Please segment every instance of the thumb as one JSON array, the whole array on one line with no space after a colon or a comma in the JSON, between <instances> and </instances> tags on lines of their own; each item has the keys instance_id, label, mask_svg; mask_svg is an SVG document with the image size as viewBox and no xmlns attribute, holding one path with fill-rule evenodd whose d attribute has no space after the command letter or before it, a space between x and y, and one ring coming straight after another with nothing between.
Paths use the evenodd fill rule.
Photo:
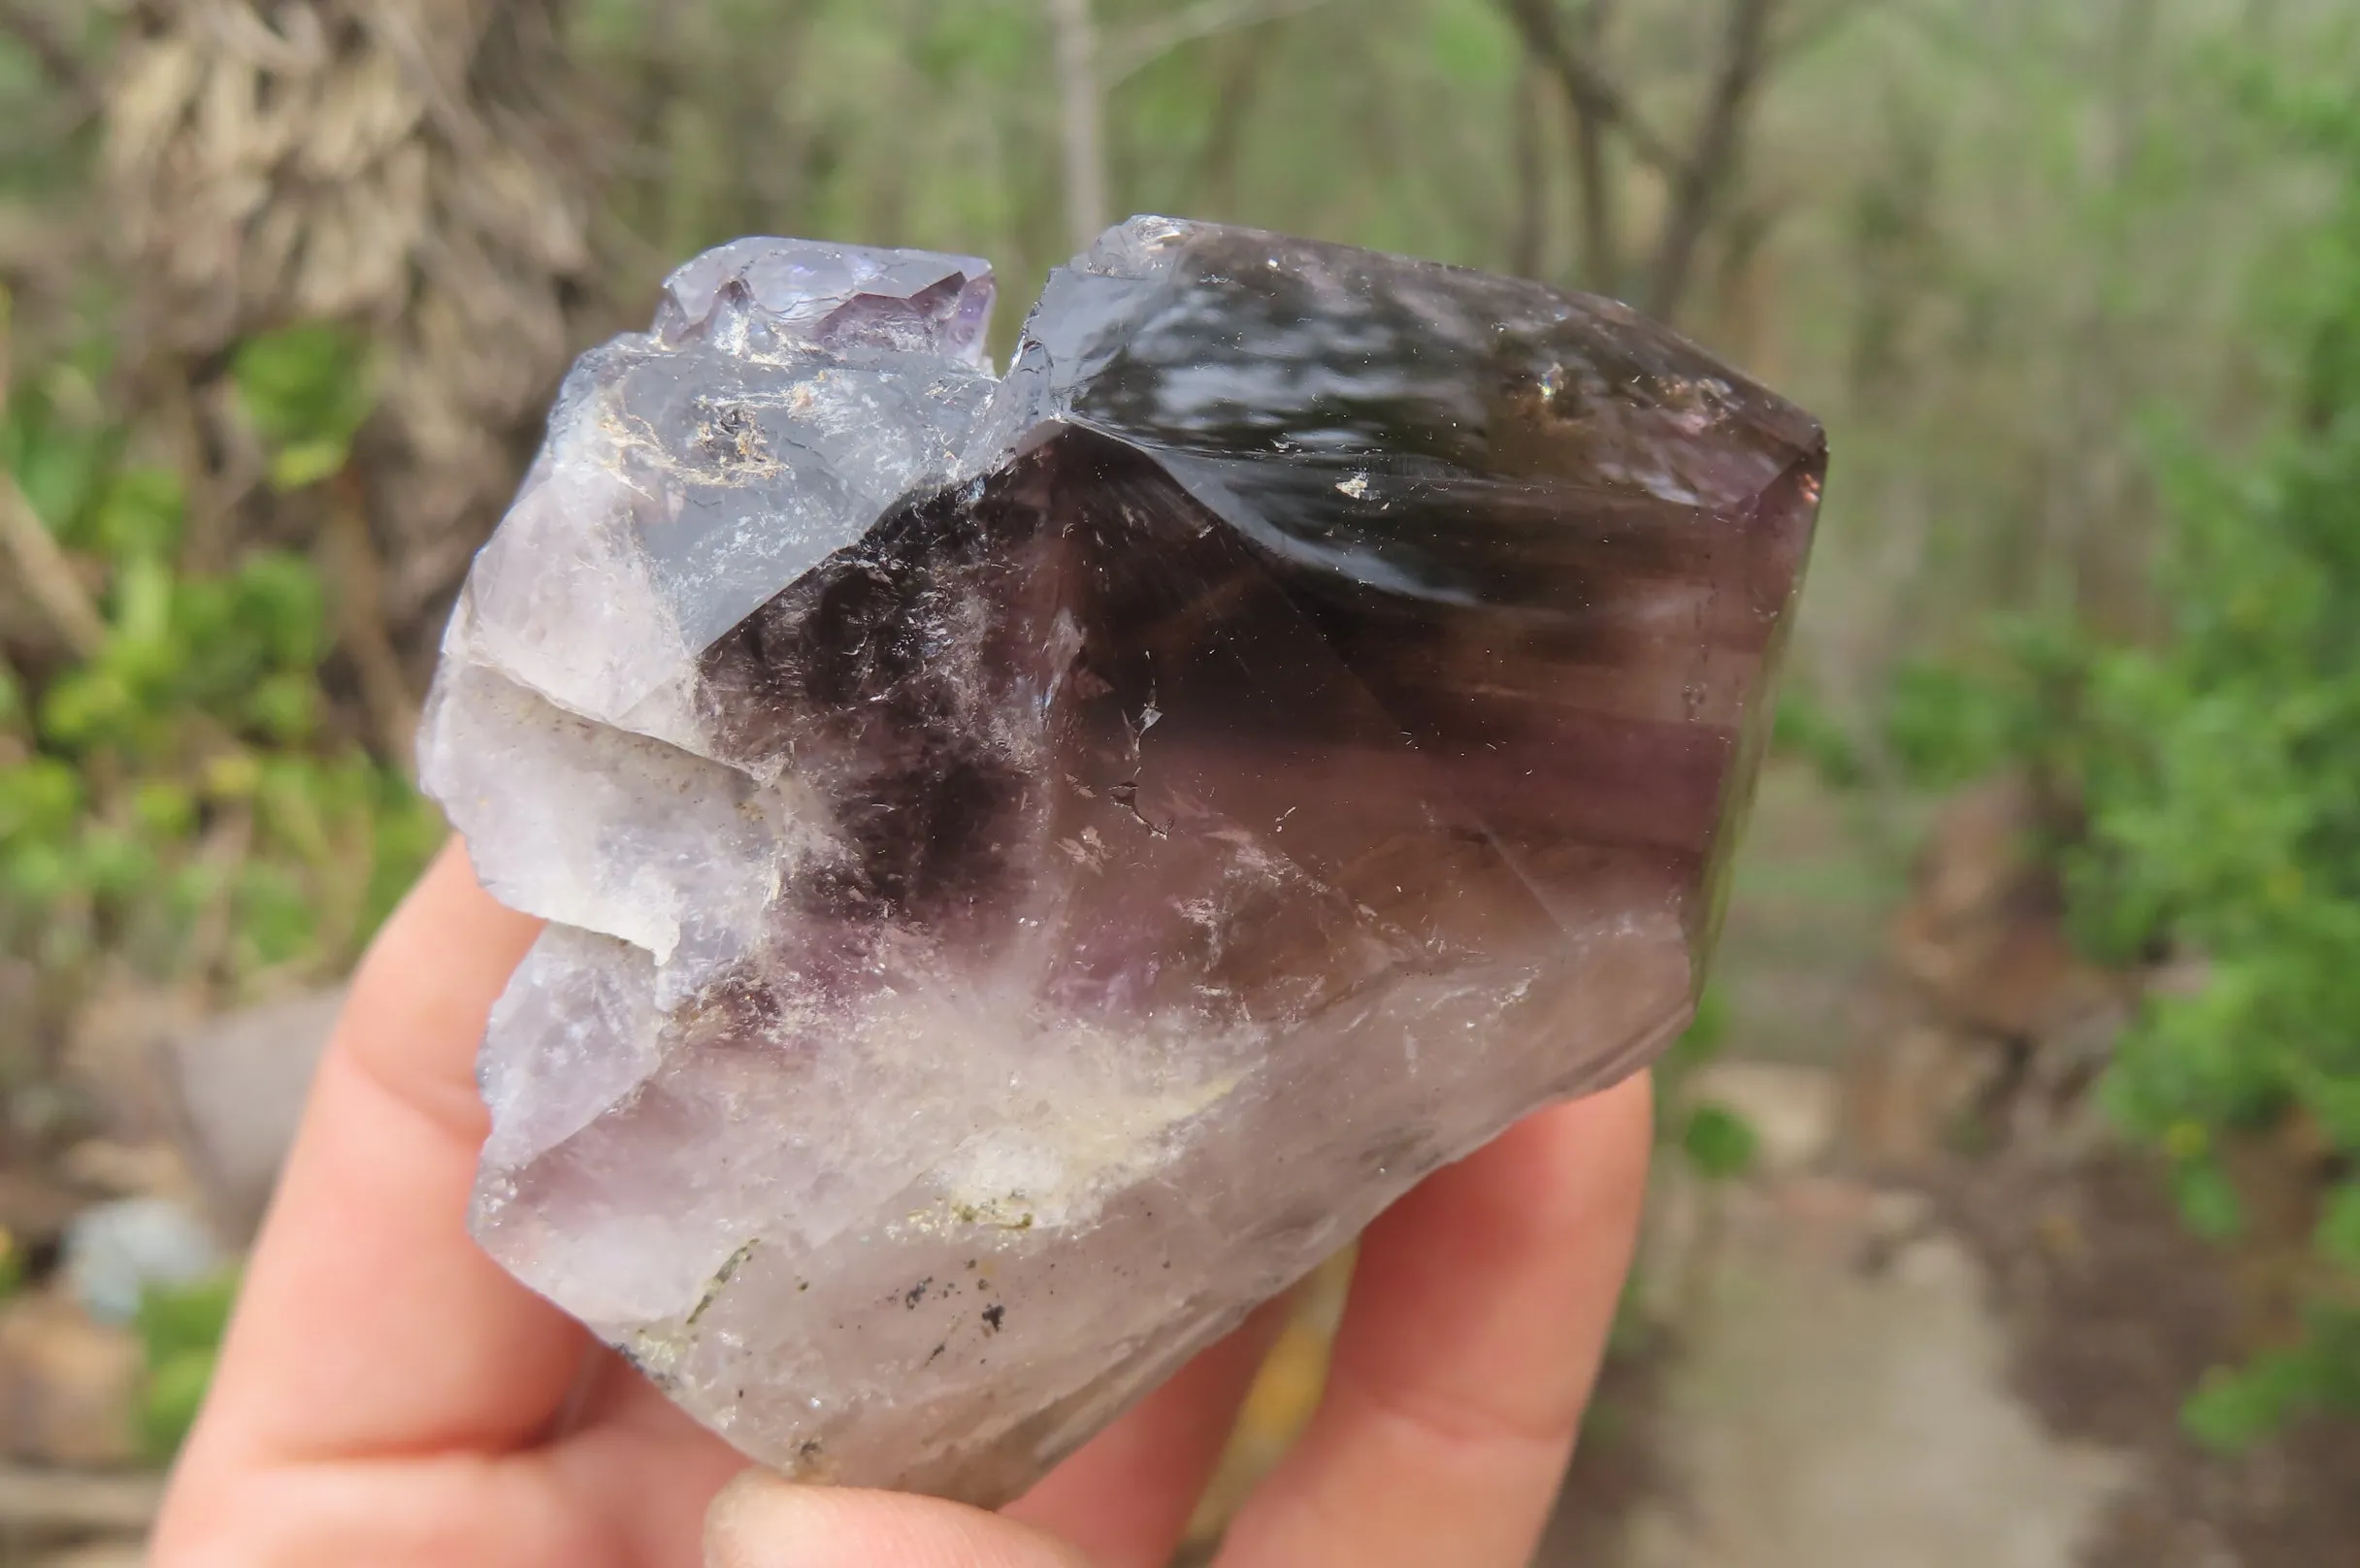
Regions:
<instances>
[{"instance_id":1,"label":"thumb","mask_svg":"<svg viewBox=\"0 0 2360 1568\"><path fill-rule=\"evenodd\" d=\"M1032 1528L992 1513L937 1499L900 1493L794 1485L762 1470L747 1470L721 1492L706 1515L705 1568L1088 1568L1078 1551Z\"/></svg>"}]
</instances>

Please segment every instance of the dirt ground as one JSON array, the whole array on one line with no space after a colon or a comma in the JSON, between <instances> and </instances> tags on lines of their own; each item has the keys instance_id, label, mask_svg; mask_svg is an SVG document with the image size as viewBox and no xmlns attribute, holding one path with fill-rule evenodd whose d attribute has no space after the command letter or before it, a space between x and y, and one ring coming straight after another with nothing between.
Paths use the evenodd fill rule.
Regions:
<instances>
[{"instance_id":1,"label":"dirt ground","mask_svg":"<svg viewBox=\"0 0 2360 1568\"><path fill-rule=\"evenodd\" d=\"M1539 1562L1545 1568L1757 1568L2028 1563L2075 1568L2349 1568L2360 1563L2360 1426L2319 1422L2234 1459L2206 1453L2180 1431L2179 1408L2209 1369L2235 1358L2279 1303L2257 1301L2256 1270L2190 1236L2172 1211L2157 1171L2102 1139L2091 1149L1937 1139L1907 1160L1864 1160L1850 1127L1830 1127L1799 1169L1755 1178L1724 1207L1705 1305L1611 1368ZM1793 769L1771 770L1729 910L1718 976L1731 1002L1733 1056L1856 1084L1891 1018L1879 993L1891 967L1887 928L1910 884L1908 865L1877 854L1857 816ZM1925 1216L1907 1235L1885 1236L1858 1217L1894 1204ZM1912 1253L1942 1263L1912 1285L1879 1277ZM1885 1385L1831 1398L1827 1386L1846 1377Z\"/></svg>"},{"instance_id":2,"label":"dirt ground","mask_svg":"<svg viewBox=\"0 0 2360 1568\"><path fill-rule=\"evenodd\" d=\"M2185 1391L2235 1352L2245 1312L2236 1268L2181 1226L2168 1205L2157 1173L2129 1156L2113 1156L2076 1169L2047 1171L2003 1160L1948 1171L1937 1186L1943 1204L1986 1261L2016 1347L2015 1384L2055 1431L2136 1454L2139 1481L2116 1505L2085 1568L2344 1568L2360 1561L2360 1427L2321 1421L2252 1453L2233 1458L2207 1454L2179 1430L2178 1410Z\"/></svg>"}]
</instances>

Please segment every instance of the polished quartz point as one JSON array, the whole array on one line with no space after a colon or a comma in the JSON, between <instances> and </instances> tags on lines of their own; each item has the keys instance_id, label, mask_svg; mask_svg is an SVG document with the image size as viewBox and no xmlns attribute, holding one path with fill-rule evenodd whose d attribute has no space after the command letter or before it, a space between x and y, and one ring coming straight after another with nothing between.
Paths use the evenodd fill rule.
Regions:
<instances>
[{"instance_id":1,"label":"polished quartz point","mask_svg":"<svg viewBox=\"0 0 2360 1568\"><path fill-rule=\"evenodd\" d=\"M1495 277L1240 229L1137 218L1052 276L1004 378L981 360L991 275L974 259L753 239L694 261L669 283L655 330L594 349L566 383L543 453L455 610L422 738L422 768L497 898L551 922L492 1013L480 1072L493 1121L472 1216L480 1243L745 1453L795 1475L1002 1501L1431 1171L1548 1099L1600 1088L1644 1064L1688 1020L1769 716L1770 682L1799 581L1825 463L1821 431L1805 413L1618 304Z\"/></svg>"}]
</instances>

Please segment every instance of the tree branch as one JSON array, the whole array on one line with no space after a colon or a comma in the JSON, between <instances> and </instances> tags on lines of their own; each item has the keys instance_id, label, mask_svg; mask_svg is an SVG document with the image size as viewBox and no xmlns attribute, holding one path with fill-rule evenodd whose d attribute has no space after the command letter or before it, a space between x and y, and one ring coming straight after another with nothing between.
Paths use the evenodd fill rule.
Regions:
<instances>
[{"instance_id":1,"label":"tree branch","mask_svg":"<svg viewBox=\"0 0 2360 1568\"><path fill-rule=\"evenodd\" d=\"M1548 181L1543 152L1542 106L1537 66L1529 61L1520 73L1516 88L1513 146L1516 198L1513 231L1509 248L1509 270L1519 277L1539 278L1543 264L1547 235Z\"/></svg>"},{"instance_id":2,"label":"tree branch","mask_svg":"<svg viewBox=\"0 0 2360 1568\"><path fill-rule=\"evenodd\" d=\"M1263 77L1267 52L1252 48L1231 49L1213 106L1210 132L1194 161L1189 187L1203 192L1211 214L1224 215L1235 210L1241 144Z\"/></svg>"},{"instance_id":3,"label":"tree branch","mask_svg":"<svg viewBox=\"0 0 2360 1568\"><path fill-rule=\"evenodd\" d=\"M1100 74L1103 62L1090 0L1047 0L1054 31L1064 136L1064 180L1069 237L1077 249L1087 249L1104 226L1108 204L1104 150L1104 80Z\"/></svg>"},{"instance_id":4,"label":"tree branch","mask_svg":"<svg viewBox=\"0 0 2360 1568\"><path fill-rule=\"evenodd\" d=\"M1531 53L1556 76L1578 114L1586 114L1601 124L1619 128L1640 159L1675 180L1686 177L1688 161L1640 118L1631 103L1611 79L1566 38L1552 0L1499 0L1512 22L1517 26Z\"/></svg>"},{"instance_id":5,"label":"tree branch","mask_svg":"<svg viewBox=\"0 0 2360 1568\"><path fill-rule=\"evenodd\" d=\"M383 757L414 783L419 706L409 686L382 611L383 566L370 538L366 493L358 473L348 466L329 485L329 517L323 539L332 562L338 637L358 671L363 703Z\"/></svg>"},{"instance_id":6,"label":"tree branch","mask_svg":"<svg viewBox=\"0 0 2360 1568\"><path fill-rule=\"evenodd\" d=\"M14 474L0 469L0 559L14 564L14 575L73 652L88 659L103 650L109 631L67 557L34 510Z\"/></svg>"},{"instance_id":7,"label":"tree branch","mask_svg":"<svg viewBox=\"0 0 2360 1568\"><path fill-rule=\"evenodd\" d=\"M14 566L13 577L47 617L54 631L76 655L87 659L103 651L110 630L85 590L71 562L35 510L14 472L0 466L0 561ZM0 418L6 418L10 404L13 339L12 305L6 290L0 290Z\"/></svg>"},{"instance_id":8,"label":"tree branch","mask_svg":"<svg viewBox=\"0 0 2360 1568\"><path fill-rule=\"evenodd\" d=\"M1772 22L1778 0L1729 0L1728 26L1721 64L1693 151L1677 179L1648 289L1647 310L1659 320L1672 321L1683 304L1692 278L1696 257L1721 193L1740 160L1744 120L1768 61Z\"/></svg>"},{"instance_id":9,"label":"tree branch","mask_svg":"<svg viewBox=\"0 0 2360 1568\"><path fill-rule=\"evenodd\" d=\"M1331 0L1199 0L1155 21L1143 23L1108 42L1101 56L1101 85L1109 89L1179 47L1223 33L1260 25L1321 8Z\"/></svg>"},{"instance_id":10,"label":"tree branch","mask_svg":"<svg viewBox=\"0 0 2360 1568\"><path fill-rule=\"evenodd\" d=\"M0 0L0 32L16 39L53 81L70 88L83 104L94 104L98 97L98 83L92 70L63 35L55 19L27 0Z\"/></svg>"},{"instance_id":11,"label":"tree branch","mask_svg":"<svg viewBox=\"0 0 2360 1568\"><path fill-rule=\"evenodd\" d=\"M1590 107L1575 103L1575 160L1580 185L1584 267L1590 288L1611 296L1621 293L1622 269L1618 202L1606 147L1607 121ZM1606 32L1612 20L1613 0L1590 0L1582 16L1583 46L1593 58L1605 48Z\"/></svg>"}]
</instances>

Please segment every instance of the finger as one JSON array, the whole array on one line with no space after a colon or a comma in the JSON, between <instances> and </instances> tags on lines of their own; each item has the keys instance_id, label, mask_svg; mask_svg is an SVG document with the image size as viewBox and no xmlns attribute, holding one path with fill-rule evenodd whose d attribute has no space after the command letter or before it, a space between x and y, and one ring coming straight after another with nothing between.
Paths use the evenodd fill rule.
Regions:
<instances>
[{"instance_id":1,"label":"finger","mask_svg":"<svg viewBox=\"0 0 2360 1568\"><path fill-rule=\"evenodd\" d=\"M1073 1548L1007 1517L935 1499L898 1493L797 1486L761 1472L749 1472L724 1489L707 1516L706 1568L1087 1568L1087 1559Z\"/></svg>"},{"instance_id":2,"label":"finger","mask_svg":"<svg viewBox=\"0 0 2360 1568\"><path fill-rule=\"evenodd\" d=\"M1318 1562L1513 1568L1529 1560L1562 1475L1632 1254L1652 1136L1648 1084L1642 1077L1590 1098L1539 1112L1468 1160L1436 1173L1373 1225L1365 1237L1324 1398L1303 1439L1238 1516L1220 1560L1222 1568L1283 1568Z\"/></svg>"},{"instance_id":3,"label":"finger","mask_svg":"<svg viewBox=\"0 0 2360 1568\"><path fill-rule=\"evenodd\" d=\"M251 1261L210 1408L192 1440L187 1469L200 1470L217 1454L270 1462L460 1448L496 1451L533 1439L563 1397L583 1356L585 1340L556 1309L517 1285L471 1241L465 1221L475 1163L488 1122L475 1094L473 1062L488 1010L540 928L483 894L454 839L388 924L364 961L321 1067L277 1199Z\"/></svg>"},{"instance_id":4,"label":"finger","mask_svg":"<svg viewBox=\"0 0 2360 1568\"><path fill-rule=\"evenodd\" d=\"M747 1463L613 1357L600 1354L601 1378L589 1396L596 1416L581 1431L548 1449L497 1454L459 1449L293 1462L212 1464L201 1475L177 1477L172 1499L149 1544L148 1562L159 1568L695 1568L706 1504Z\"/></svg>"},{"instance_id":5,"label":"finger","mask_svg":"<svg viewBox=\"0 0 2360 1568\"><path fill-rule=\"evenodd\" d=\"M1076 1546L1095 1568L1158 1568L1168 1562L1214 1468L1260 1363L1283 1322L1283 1304L1273 1303L1195 1359L1113 1425L1087 1444L1005 1513Z\"/></svg>"}]
</instances>

